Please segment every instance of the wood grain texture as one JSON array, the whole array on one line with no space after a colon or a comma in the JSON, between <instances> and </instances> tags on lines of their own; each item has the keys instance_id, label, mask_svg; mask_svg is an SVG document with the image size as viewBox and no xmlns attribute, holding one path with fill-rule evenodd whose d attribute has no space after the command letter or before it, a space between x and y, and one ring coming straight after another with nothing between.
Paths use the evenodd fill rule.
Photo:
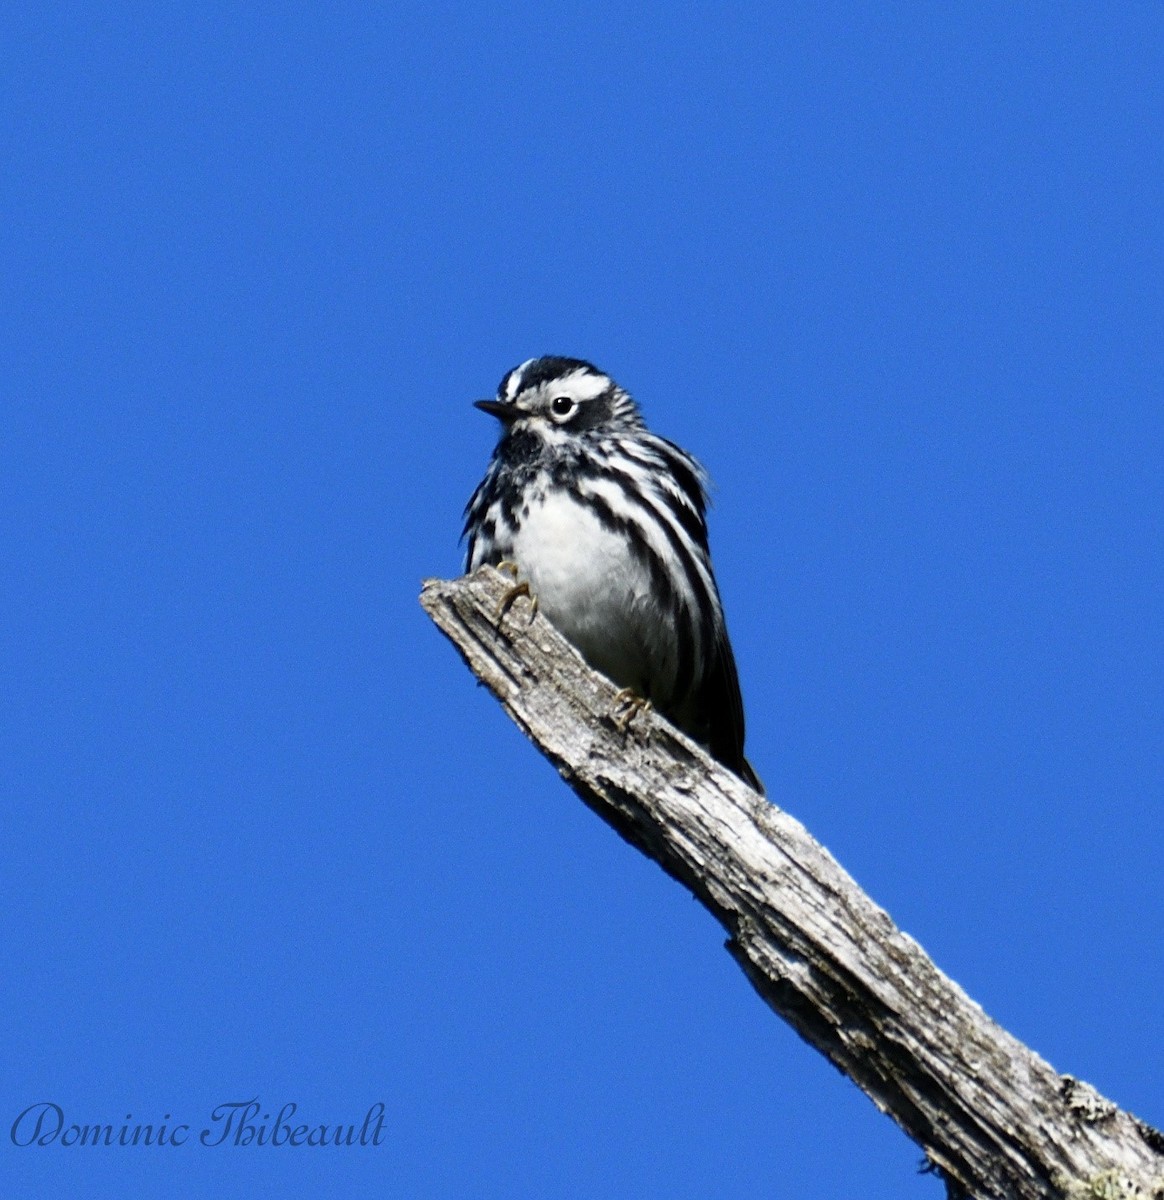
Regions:
<instances>
[{"instance_id":1,"label":"wood grain texture","mask_svg":"<svg viewBox=\"0 0 1164 1200\"><path fill-rule=\"evenodd\" d=\"M425 582L420 602L480 679L588 806L685 886L714 914L729 934L727 947L764 1000L856 1084L915 1141L945 1178L951 1195L1010 1198L1092 1197L1164 1199L1164 1147L1159 1134L1070 1076L1062 1075L990 1019L860 888L794 818L762 798L653 712L639 713L621 729L614 685L592 670L523 596L498 620L499 607L512 581L490 567L460 580Z\"/></svg>"}]
</instances>

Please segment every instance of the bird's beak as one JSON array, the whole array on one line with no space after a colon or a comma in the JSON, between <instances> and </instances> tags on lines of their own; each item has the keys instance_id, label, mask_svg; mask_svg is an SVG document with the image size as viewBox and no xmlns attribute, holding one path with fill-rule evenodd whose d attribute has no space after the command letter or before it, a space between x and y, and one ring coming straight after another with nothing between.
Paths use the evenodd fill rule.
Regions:
<instances>
[{"instance_id":1,"label":"bird's beak","mask_svg":"<svg viewBox=\"0 0 1164 1200\"><path fill-rule=\"evenodd\" d=\"M494 416L508 426L517 420L525 414L514 405L491 399L482 399L474 402L474 406L482 411Z\"/></svg>"}]
</instances>

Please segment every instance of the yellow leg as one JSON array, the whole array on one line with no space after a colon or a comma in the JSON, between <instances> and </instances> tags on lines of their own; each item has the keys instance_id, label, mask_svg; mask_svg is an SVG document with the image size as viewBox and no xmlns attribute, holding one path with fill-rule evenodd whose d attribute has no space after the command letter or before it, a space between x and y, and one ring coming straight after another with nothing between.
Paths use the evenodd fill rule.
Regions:
<instances>
[{"instance_id":1,"label":"yellow leg","mask_svg":"<svg viewBox=\"0 0 1164 1200\"><path fill-rule=\"evenodd\" d=\"M614 724L621 734L625 734L634 718L640 714L651 711L652 707L651 701L640 696L632 688L622 688L615 696L613 706L613 714Z\"/></svg>"},{"instance_id":2,"label":"yellow leg","mask_svg":"<svg viewBox=\"0 0 1164 1200\"><path fill-rule=\"evenodd\" d=\"M537 599L530 589L528 581L522 580L514 583L503 595L497 609L495 617L495 625L500 626L506 614L518 597L524 596L530 600L530 619L531 623L537 611ZM518 565L508 559L498 563L496 569L511 575L516 581L518 576Z\"/></svg>"}]
</instances>

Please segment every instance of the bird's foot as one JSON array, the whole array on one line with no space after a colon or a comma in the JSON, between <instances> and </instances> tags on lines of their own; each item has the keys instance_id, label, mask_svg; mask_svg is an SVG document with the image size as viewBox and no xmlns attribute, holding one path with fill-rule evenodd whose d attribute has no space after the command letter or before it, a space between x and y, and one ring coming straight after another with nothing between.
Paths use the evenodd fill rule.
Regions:
<instances>
[{"instance_id":1,"label":"bird's foot","mask_svg":"<svg viewBox=\"0 0 1164 1200\"><path fill-rule=\"evenodd\" d=\"M530 601L530 620L531 624L537 610L537 598L531 591L528 581L520 580L506 590L499 603L495 617L495 623L499 628L508 610L520 596L525 596ZM498 563L496 569L511 575L514 579L518 580L518 565L508 559Z\"/></svg>"},{"instance_id":2,"label":"bird's foot","mask_svg":"<svg viewBox=\"0 0 1164 1200\"><path fill-rule=\"evenodd\" d=\"M652 710L651 701L637 694L633 689L624 687L615 695L612 707L612 715L614 726L624 735L635 717Z\"/></svg>"}]
</instances>

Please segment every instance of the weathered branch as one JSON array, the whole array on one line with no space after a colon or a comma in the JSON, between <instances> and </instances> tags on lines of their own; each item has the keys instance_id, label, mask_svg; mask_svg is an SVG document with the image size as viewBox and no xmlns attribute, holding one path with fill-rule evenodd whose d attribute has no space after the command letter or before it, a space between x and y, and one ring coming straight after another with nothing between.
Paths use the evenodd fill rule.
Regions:
<instances>
[{"instance_id":1,"label":"weathered branch","mask_svg":"<svg viewBox=\"0 0 1164 1200\"><path fill-rule=\"evenodd\" d=\"M510 581L488 567L467 578L426 582L420 602L465 660L589 807L695 894L729 932L728 948L765 1001L852 1080L918 1144L947 1181L951 1195L1024 1199L1101 1197L1164 1200L1164 1145L1161 1135L1072 1077L1060 1074L995 1023L888 918L795 819L764 800L654 713L638 713L624 733L615 717L613 684L588 669L574 649L522 598L498 624L498 609Z\"/></svg>"}]
</instances>

